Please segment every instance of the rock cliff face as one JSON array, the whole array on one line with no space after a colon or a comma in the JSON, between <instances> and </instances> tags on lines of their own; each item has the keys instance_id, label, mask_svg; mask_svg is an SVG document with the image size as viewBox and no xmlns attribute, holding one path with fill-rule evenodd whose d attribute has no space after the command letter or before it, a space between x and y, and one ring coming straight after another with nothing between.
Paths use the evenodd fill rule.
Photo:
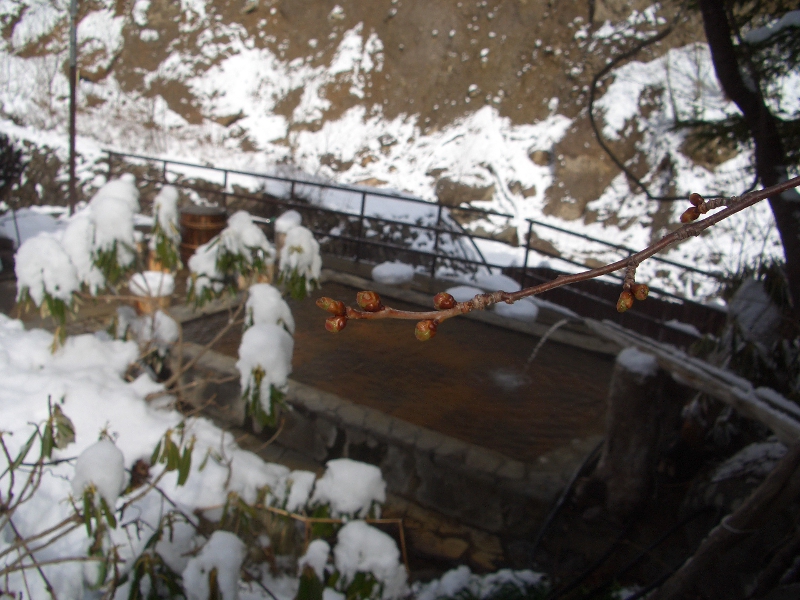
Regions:
<instances>
[{"instance_id":1,"label":"rock cliff face","mask_svg":"<svg viewBox=\"0 0 800 600\"><path fill-rule=\"evenodd\" d=\"M341 0L337 3L308 0L183 0L179 2L97 0L81 3L78 30L80 75L78 125L85 192L91 191L100 146L260 171L292 170L342 183L389 187L452 206L466 202L512 215L506 222L475 222L472 227L524 245L528 218L544 220L637 248L674 227L683 208L647 200L600 147L590 124L588 105L593 78L606 65L650 37L670 29L670 35L621 61L596 87L594 114L607 144L633 175L643 180L653 194L723 191L736 194L746 187L745 156L737 148L698 146L672 130L674 119L731 109L718 91L696 16L680 14L674 4L609 0ZM0 8L3 42L0 58L0 102L9 127L18 126L17 135L55 148L62 162L65 158L68 16L47 3L24 0ZM604 258L568 239L536 230L531 239L575 261ZM672 259L728 268L728 256L691 241ZM58 202L59 193L45 194L31 192L23 203ZM31 135L30 128L58 135ZM780 248L769 238L768 252ZM768 211L756 219L769 223ZM687 285L672 281L670 290Z\"/></svg>"}]
</instances>

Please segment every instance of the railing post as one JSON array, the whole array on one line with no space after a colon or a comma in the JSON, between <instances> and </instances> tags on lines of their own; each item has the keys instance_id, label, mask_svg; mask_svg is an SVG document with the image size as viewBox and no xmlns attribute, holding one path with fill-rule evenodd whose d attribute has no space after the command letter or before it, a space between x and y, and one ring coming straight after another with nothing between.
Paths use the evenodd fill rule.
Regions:
<instances>
[{"instance_id":1,"label":"railing post","mask_svg":"<svg viewBox=\"0 0 800 600\"><path fill-rule=\"evenodd\" d=\"M107 151L108 157L108 173L107 180L110 181L112 177L113 172L112 161L113 163L113 158L115 154L111 151Z\"/></svg>"},{"instance_id":2,"label":"railing post","mask_svg":"<svg viewBox=\"0 0 800 600\"><path fill-rule=\"evenodd\" d=\"M223 189L226 190L227 190L228 175L228 170L226 169L224 170L224 174Z\"/></svg>"},{"instance_id":3,"label":"railing post","mask_svg":"<svg viewBox=\"0 0 800 600\"><path fill-rule=\"evenodd\" d=\"M524 289L526 286L529 253L532 234L532 230L533 224L532 220L528 219L529 226L527 235L526 240L526 247L525 254L522 271L521 280L521 287Z\"/></svg>"},{"instance_id":4,"label":"railing post","mask_svg":"<svg viewBox=\"0 0 800 600\"><path fill-rule=\"evenodd\" d=\"M356 253L355 261L357 264L360 260L360 256L361 242L363 234L364 216L365 212L366 196L366 192L362 192L359 220L358 232L357 236Z\"/></svg>"},{"instance_id":5,"label":"railing post","mask_svg":"<svg viewBox=\"0 0 800 600\"><path fill-rule=\"evenodd\" d=\"M292 200L296 199L295 198L295 179L291 181L290 191L290 195L289 199Z\"/></svg>"},{"instance_id":6,"label":"railing post","mask_svg":"<svg viewBox=\"0 0 800 600\"><path fill-rule=\"evenodd\" d=\"M443 206L442 204L438 204L437 217L435 228L435 236L433 250L433 256L430 275L433 280L435 276L436 265L438 256L438 247L441 221Z\"/></svg>"},{"instance_id":7,"label":"railing post","mask_svg":"<svg viewBox=\"0 0 800 600\"><path fill-rule=\"evenodd\" d=\"M167 174L167 161L165 160L163 161L162 172L162 181L167 184L166 172Z\"/></svg>"}]
</instances>

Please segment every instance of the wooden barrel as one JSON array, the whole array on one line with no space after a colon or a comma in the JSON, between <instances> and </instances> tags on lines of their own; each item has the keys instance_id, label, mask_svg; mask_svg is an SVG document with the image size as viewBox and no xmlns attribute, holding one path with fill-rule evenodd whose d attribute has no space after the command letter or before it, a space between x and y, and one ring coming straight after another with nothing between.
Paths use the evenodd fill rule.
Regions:
<instances>
[{"instance_id":1,"label":"wooden barrel","mask_svg":"<svg viewBox=\"0 0 800 600\"><path fill-rule=\"evenodd\" d=\"M180 225L182 242L180 247L181 259L184 265L188 265L188 261L198 247L208 242L225 228L227 221L227 214L224 208L193 205L180 210Z\"/></svg>"}]
</instances>

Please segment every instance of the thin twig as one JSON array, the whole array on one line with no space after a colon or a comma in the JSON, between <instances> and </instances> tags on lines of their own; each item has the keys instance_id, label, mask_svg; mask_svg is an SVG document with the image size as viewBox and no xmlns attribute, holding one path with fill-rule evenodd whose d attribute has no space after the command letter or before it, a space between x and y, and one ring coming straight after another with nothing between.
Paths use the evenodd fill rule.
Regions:
<instances>
[{"instance_id":1,"label":"thin twig","mask_svg":"<svg viewBox=\"0 0 800 600\"><path fill-rule=\"evenodd\" d=\"M218 342L224 337L233 325L237 323L237 319L244 308L244 304L240 304L235 312L228 322L215 336L211 341L201 348L199 352L182 367L180 371L177 371L164 382L164 387L168 388L174 384L179 378L196 364L203 355L207 352Z\"/></svg>"},{"instance_id":2,"label":"thin twig","mask_svg":"<svg viewBox=\"0 0 800 600\"><path fill-rule=\"evenodd\" d=\"M448 319L477 310L484 310L494 304L502 302L511 304L524 298L540 294L562 286L592 279L637 265L656 254L691 237L697 236L707 229L741 211L759 202L800 185L800 177L796 177L761 190L750 192L740 197L731 197L726 208L701 220L686 224L639 252L613 263L576 274L562 275L553 280L512 293L502 291L480 294L465 302L458 302L450 309L427 311L404 311L385 306L375 312L369 312L347 306L345 315L348 319L371 320L383 319L430 320L440 323Z\"/></svg>"},{"instance_id":3,"label":"thin twig","mask_svg":"<svg viewBox=\"0 0 800 600\"><path fill-rule=\"evenodd\" d=\"M12 520L9 519L9 524L12 529L24 548L36 567L46 587L48 592L53 599L53 600L57 600L57 596L52 585L42 569L40 564L36 559L27 542L21 534Z\"/></svg>"}]
</instances>

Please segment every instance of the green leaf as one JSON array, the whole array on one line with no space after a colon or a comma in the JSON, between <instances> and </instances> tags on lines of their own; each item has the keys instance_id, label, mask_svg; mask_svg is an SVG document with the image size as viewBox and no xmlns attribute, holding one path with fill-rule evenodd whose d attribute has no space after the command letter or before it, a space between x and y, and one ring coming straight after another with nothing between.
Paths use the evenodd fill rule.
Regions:
<instances>
[{"instance_id":1,"label":"green leaf","mask_svg":"<svg viewBox=\"0 0 800 600\"><path fill-rule=\"evenodd\" d=\"M22 463L30 450L39 432L38 430L33 433L20 450L17 456L14 460L10 466L8 470L13 471L22 464Z\"/></svg>"},{"instance_id":2,"label":"green leaf","mask_svg":"<svg viewBox=\"0 0 800 600\"><path fill-rule=\"evenodd\" d=\"M295 600L322 600L324 587L314 571L311 567L306 566L300 578L298 590Z\"/></svg>"},{"instance_id":3,"label":"green leaf","mask_svg":"<svg viewBox=\"0 0 800 600\"><path fill-rule=\"evenodd\" d=\"M53 447L53 433L52 420L48 419L42 438L42 442L41 455L44 458L51 458Z\"/></svg>"},{"instance_id":4,"label":"green leaf","mask_svg":"<svg viewBox=\"0 0 800 600\"><path fill-rule=\"evenodd\" d=\"M167 438L167 445L166 450L167 458L167 462L166 471L172 471L178 468L180 461L180 452L178 446L170 439L172 438Z\"/></svg>"},{"instance_id":5,"label":"green leaf","mask_svg":"<svg viewBox=\"0 0 800 600\"><path fill-rule=\"evenodd\" d=\"M109 507L105 499L101 495L100 502L100 506L101 510L112 529L116 529L117 523L116 519L113 512Z\"/></svg>"},{"instance_id":6,"label":"green leaf","mask_svg":"<svg viewBox=\"0 0 800 600\"><path fill-rule=\"evenodd\" d=\"M83 496L83 514L84 522L86 526L88 535L90 538L92 535L92 527L91 520L93 509L93 493L91 488L85 488Z\"/></svg>"},{"instance_id":7,"label":"green leaf","mask_svg":"<svg viewBox=\"0 0 800 600\"><path fill-rule=\"evenodd\" d=\"M162 442L159 440L152 454L150 462L151 465L155 465L156 463L159 459L159 454L160 456Z\"/></svg>"},{"instance_id":8,"label":"green leaf","mask_svg":"<svg viewBox=\"0 0 800 600\"><path fill-rule=\"evenodd\" d=\"M177 486L183 486L187 480L190 473L191 465L192 445L189 445L184 448L183 454L180 460L179 468L179 476L177 482Z\"/></svg>"}]
</instances>

